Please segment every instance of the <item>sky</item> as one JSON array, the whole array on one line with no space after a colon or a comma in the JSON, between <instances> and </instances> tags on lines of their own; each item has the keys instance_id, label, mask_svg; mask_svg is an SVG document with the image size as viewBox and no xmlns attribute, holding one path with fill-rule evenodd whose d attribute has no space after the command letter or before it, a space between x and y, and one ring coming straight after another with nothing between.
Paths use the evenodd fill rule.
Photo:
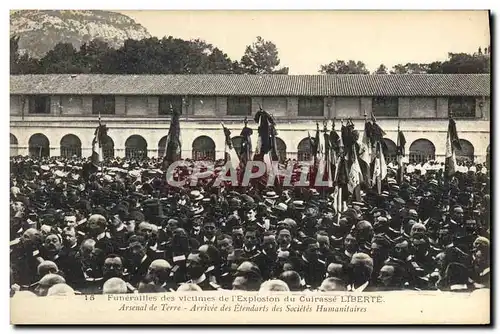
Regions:
<instances>
[{"instance_id":1,"label":"sky","mask_svg":"<svg viewBox=\"0 0 500 334\"><path fill-rule=\"evenodd\" d=\"M461 52L472 53L490 44L489 20L487 11L321 11L182 11L140 10L138 11L120 11L145 27L151 35L159 38L170 36L186 39L200 38L220 48L233 60L240 60L247 45L252 44L258 35L275 43L278 49L281 62L280 66L288 66L291 74L317 74L321 65L338 60L350 60L363 61L372 72L382 63L389 68L400 63L405 64L409 62L424 63L446 59L449 52Z\"/></svg>"}]
</instances>

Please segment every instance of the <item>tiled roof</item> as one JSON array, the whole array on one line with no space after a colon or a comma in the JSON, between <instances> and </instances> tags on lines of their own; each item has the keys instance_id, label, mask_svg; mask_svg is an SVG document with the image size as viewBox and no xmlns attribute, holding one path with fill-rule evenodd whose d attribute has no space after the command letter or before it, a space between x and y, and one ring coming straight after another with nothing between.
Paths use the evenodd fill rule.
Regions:
<instances>
[{"instance_id":1,"label":"tiled roof","mask_svg":"<svg viewBox=\"0 0 500 334\"><path fill-rule=\"evenodd\" d=\"M10 75L10 94L90 95L106 94L117 95L185 95L228 96L235 95L258 96L490 96L490 74L417 74L395 75L238 75L234 74L194 75L89 75L53 74L48 75Z\"/></svg>"}]
</instances>

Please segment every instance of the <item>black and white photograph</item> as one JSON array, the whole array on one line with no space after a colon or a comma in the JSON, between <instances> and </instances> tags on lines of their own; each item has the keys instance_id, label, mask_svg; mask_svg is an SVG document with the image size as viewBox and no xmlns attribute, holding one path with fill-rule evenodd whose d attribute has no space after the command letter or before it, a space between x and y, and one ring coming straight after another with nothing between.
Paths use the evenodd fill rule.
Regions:
<instances>
[{"instance_id":1,"label":"black and white photograph","mask_svg":"<svg viewBox=\"0 0 500 334\"><path fill-rule=\"evenodd\" d=\"M360 312L368 301L373 304L392 294L440 298L445 295L489 295L490 281L491 153L490 149L491 77L490 13L486 10L450 11L311 11L10 10L10 299L27 305L54 297L90 301L99 298L124 301L143 296L212 295L295 295L300 302L322 301L322 306L285 306L291 312ZM236 304L232 312L277 312L270 302ZM113 311L146 311L141 303L124 303ZM211 311L210 306L198 304L191 312ZM341 302L334 304L328 296L339 296Z\"/></svg>"}]
</instances>

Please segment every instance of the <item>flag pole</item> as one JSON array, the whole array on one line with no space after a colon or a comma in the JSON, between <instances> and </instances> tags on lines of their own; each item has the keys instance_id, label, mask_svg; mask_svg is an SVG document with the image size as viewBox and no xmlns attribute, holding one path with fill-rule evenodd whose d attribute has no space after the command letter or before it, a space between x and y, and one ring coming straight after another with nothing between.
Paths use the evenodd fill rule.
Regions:
<instances>
[{"instance_id":1,"label":"flag pole","mask_svg":"<svg viewBox=\"0 0 500 334\"><path fill-rule=\"evenodd\" d=\"M402 156L401 148L400 133L400 125L401 121L399 118L398 122L397 141L397 155L399 172L398 183L401 185L403 181L404 177L403 172L404 172Z\"/></svg>"},{"instance_id":2,"label":"flag pole","mask_svg":"<svg viewBox=\"0 0 500 334\"><path fill-rule=\"evenodd\" d=\"M99 110L98 121L99 125L98 138L97 137L98 142L98 146L99 152L98 152L100 156L101 170L102 174L104 171L104 157L101 140L101 114Z\"/></svg>"},{"instance_id":3,"label":"flag pole","mask_svg":"<svg viewBox=\"0 0 500 334\"><path fill-rule=\"evenodd\" d=\"M370 163L368 163L367 170L368 176L366 181L369 188L373 187L372 186L371 172ZM368 122L367 117L367 113L365 108L364 111L364 120L365 122L363 132L363 136L365 136L366 128L367 125L365 124ZM370 149L369 154L368 152L370 161L371 161L371 156L372 156L370 147L366 147L365 149ZM371 140L372 139L368 138L368 143L364 143L368 146L371 146Z\"/></svg>"},{"instance_id":4,"label":"flag pole","mask_svg":"<svg viewBox=\"0 0 500 334\"><path fill-rule=\"evenodd\" d=\"M343 204L342 187L337 185L338 187L338 199L337 203L338 207L338 211L339 215L338 216L340 220L340 213L343 212ZM342 132L341 134L341 138L339 150L339 163L337 167L337 168L341 168L342 167L340 163L343 158L344 152L344 144L342 138ZM341 130L343 126L343 119L341 119ZM341 171L337 171L337 173L339 172Z\"/></svg>"}]
</instances>

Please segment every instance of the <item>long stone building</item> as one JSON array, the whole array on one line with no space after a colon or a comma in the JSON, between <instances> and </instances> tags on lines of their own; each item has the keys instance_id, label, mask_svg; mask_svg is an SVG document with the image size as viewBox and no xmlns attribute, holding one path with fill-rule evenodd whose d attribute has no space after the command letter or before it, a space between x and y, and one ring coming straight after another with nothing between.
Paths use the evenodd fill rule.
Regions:
<instances>
[{"instance_id":1,"label":"long stone building","mask_svg":"<svg viewBox=\"0 0 500 334\"><path fill-rule=\"evenodd\" d=\"M248 117L248 125L254 129L253 142L257 140L257 126L252 117L260 107L274 115L277 123L279 156L283 158L307 159L309 150L307 142L308 131L313 136L317 121L323 131L323 119L336 120L336 129L340 130L340 120L351 118L358 130L364 129L364 115L374 113L380 126L385 130L389 153L393 158L399 123L406 137L407 161L421 161L431 159L444 160L448 118L450 114L454 117L462 144L461 158L485 162L490 141L490 76L485 74L383 75L88 75L60 74L56 75L11 75L10 80L10 135L11 155L60 156L90 156L93 138L99 115L109 129L110 142L105 146L105 156L132 157L144 155L151 157L162 156L170 121L170 107L181 110L182 158L222 158L224 153L224 136L220 122L230 129L237 145L244 118Z\"/></svg>"}]
</instances>

